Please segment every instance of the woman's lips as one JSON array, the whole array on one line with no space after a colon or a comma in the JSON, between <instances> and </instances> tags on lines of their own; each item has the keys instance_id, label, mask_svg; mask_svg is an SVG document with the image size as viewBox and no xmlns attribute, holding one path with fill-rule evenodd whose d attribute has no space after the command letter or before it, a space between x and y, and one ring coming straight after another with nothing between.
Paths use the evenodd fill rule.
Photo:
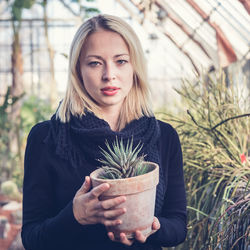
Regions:
<instances>
[{"instance_id":1,"label":"woman's lips","mask_svg":"<svg viewBox=\"0 0 250 250\"><path fill-rule=\"evenodd\" d=\"M119 90L121 88L113 87L104 87L106 88L102 88L101 90L104 95L111 96L115 95Z\"/></svg>"}]
</instances>

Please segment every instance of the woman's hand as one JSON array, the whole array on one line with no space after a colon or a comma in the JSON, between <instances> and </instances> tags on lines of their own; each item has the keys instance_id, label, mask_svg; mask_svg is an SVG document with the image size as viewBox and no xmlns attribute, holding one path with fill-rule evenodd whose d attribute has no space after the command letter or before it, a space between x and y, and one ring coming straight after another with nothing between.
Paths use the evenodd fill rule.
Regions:
<instances>
[{"instance_id":1,"label":"woman's hand","mask_svg":"<svg viewBox=\"0 0 250 250\"><path fill-rule=\"evenodd\" d=\"M133 244L134 240L137 240L138 242L143 243L147 240L147 238L158 230L160 229L160 225L159 220L155 217L154 216L154 220L152 224L152 231L147 235L146 236L142 234L142 232L138 230L135 233L135 239L133 240L130 240L127 238L125 233L120 233L120 240L118 240L119 242L124 244L130 246ZM108 232L108 237L113 241L118 241L115 238L113 233L112 232Z\"/></svg>"},{"instance_id":2,"label":"woman's hand","mask_svg":"<svg viewBox=\"0 0 250 250\"><path fill-rule=\"evenodd\" d=\"M83 225L92 224L102 223L106 226L113 226L121 224L123 222L116 218L126 212L125 208L115 208L126 200L126 196L120 196L115 198L102 201L99 200L99 196L110 188L109 184L105 183L98 186L89 191L91 187L91 180L89 176L86 176L85 181L82 186L77 192L73 200L73 213L75 218L79 223Z\"/></svg>"}]
</instances>

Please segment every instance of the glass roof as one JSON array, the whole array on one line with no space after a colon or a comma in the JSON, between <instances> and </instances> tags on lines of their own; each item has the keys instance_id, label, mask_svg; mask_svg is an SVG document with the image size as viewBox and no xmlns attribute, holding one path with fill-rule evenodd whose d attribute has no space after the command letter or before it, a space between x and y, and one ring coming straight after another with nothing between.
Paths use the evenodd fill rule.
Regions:
<instances>
[{"instance_id":1,"label":"glass roof","mask_svg":"<svg viewBox=\"0 0 250 250\"><path fill-rule=\"evenodd\" d=\"M151 1L129 0L107 0L104 7L103 1L99 0L97 2L101 12L117 15L118 13L132 25L139 37L146 53L153 96L160 98L159 92L162 92L162 103L168 103L175 100L176 96L174 92L169 86L176 87L180 84L183 78L188 78L207 72L212 69L218 69L235 65L235 68L242 68L244 72L245 77L249 79L250 71L249 65L250 55L250 6L249 1L243 0L236 0L232 1L224 0L157 0Z\"/></svg>"},{"instance_id":2,"label":"glass roof","mask_svg":"<svg viewBox=\"0 0 250 250\"><path fill-rule=\"evenodd\" d=\"M156 86L163 94L163 100L171 95L168 85L178 86L182 79L199 75L212 69L217 69L238 64L249 79L250 41L250 5L248 0L166 0L97 0L93 1L79 0L82 6L97 8L103 13L112 14L122 17L133 27L140 39L146 56L152 90ZM61 93L65 92L69 48L74 34L78 26L83 22L79 14L81 10L77 1L67 0L49 0L48 4L49 32L50 41L55 51L56 79ZM24 55L24 80L31 84L40 84L48 78L43 78L43 72L49 74L50 68L46 53L46 45L43 28L43 7L39 4L35 4L31 10L24 10L23 15L21 38ZM11 76L11 51L12 31L10 10L7 5L6 1L0 1L0 55L2 59L0 63L0 84L10 82Z\"/></svg>"},{"instance_id":3,"label":"glass roof","mask_svg":"<svg viewBox=\"0 0 250 250\"><path fill-rule=\"evenodd\" d=\"M234 62L244 59L250 59L250 15L249 17L250 6L248 2L248 8L241 3L244 1L212 0L205 0L201 1L195 0L163 0L147 1L125 0L116 0L122 7L128 10L128 18L137 19L133 17L143 13L142 17L149 20L155 26L154 31L158 37L160 32L165 35L165 39L161 39L158 43L153 41L154 44L163 48L166 46L166 54L171 56L171 65L173 68L173 63L179 64L180 61L184 63L178 67L187 69L185 60L181 57L185 57L189 62L190 71L199 71L202 69L207 69L212 66L216 68L227 66ZM169 39L181 53L174 52L169 44ZM116 14L119 7L109 10L110 14ZM155 14L157 18L151 18ZM101 6L102 1L98 1ZM143 12L147 8L147 13ZM150 32L148 28L147 26L147 32ZM176 59L180 56L180 60Z\"/></svg>"}]
</instances>

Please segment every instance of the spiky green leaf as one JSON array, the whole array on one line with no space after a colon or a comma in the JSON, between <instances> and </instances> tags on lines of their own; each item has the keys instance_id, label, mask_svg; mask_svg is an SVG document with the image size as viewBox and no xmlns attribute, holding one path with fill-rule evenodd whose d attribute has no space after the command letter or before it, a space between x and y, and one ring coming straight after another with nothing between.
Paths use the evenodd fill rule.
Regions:
<instances>
[{"instance_id":1,"label":"spiky green leaf","mask_svg":"<svg viewBox=\"0 0 250 250\"><path fill-rule=\"evenodd\" d=\"M133 148L133 138L127 141L126 145L124 144L123 139L119 140L118 140L117 136L115 140L110 147L108 141L106 141L107 152L101 148L101 153L105 159L98 159L99 162L103 164L102 168L106 174L102 174L103 178L126 178L146 173L146 167L141 167L143 164L145 155L138 156L143 147L143 144L139 143Z\"/></svg>"}]
</instances>

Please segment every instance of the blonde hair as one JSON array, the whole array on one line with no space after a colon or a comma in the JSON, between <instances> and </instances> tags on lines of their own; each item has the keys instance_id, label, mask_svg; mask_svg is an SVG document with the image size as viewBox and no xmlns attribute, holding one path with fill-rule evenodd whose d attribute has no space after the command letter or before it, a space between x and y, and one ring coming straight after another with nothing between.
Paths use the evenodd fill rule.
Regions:
<instances>
[{"instance_id":1,"label":"blonde hair","mask_svg":"<svg viewBox=\"0 0 250 250\"><path fill-rule=\"evenodd\" d=\"M140 42L134 31L132 29L127 23L120 18L105 14L96 16L88 20L81 25L75 35L71 45L69 59L68 82L66 93L64 98L57 112L57 116L62 122L66 122L70 120L70 115L84 115L86 111L92 112L101 119L100 109L93 99L90 96L86 90L83 83L80 71L80 64L79 59L82 48L88 36L99 29L102 29L118 33L123 38L127 45L129 50L132 66L134 71L133 80L133 86L124 101L118 121L118 130L124 128L126 124L135 119L138 119L143 116L153 116L153 113L150 107L149 96L149 91L146 66L145 60Z\"/></svg>"}]
</instances>

